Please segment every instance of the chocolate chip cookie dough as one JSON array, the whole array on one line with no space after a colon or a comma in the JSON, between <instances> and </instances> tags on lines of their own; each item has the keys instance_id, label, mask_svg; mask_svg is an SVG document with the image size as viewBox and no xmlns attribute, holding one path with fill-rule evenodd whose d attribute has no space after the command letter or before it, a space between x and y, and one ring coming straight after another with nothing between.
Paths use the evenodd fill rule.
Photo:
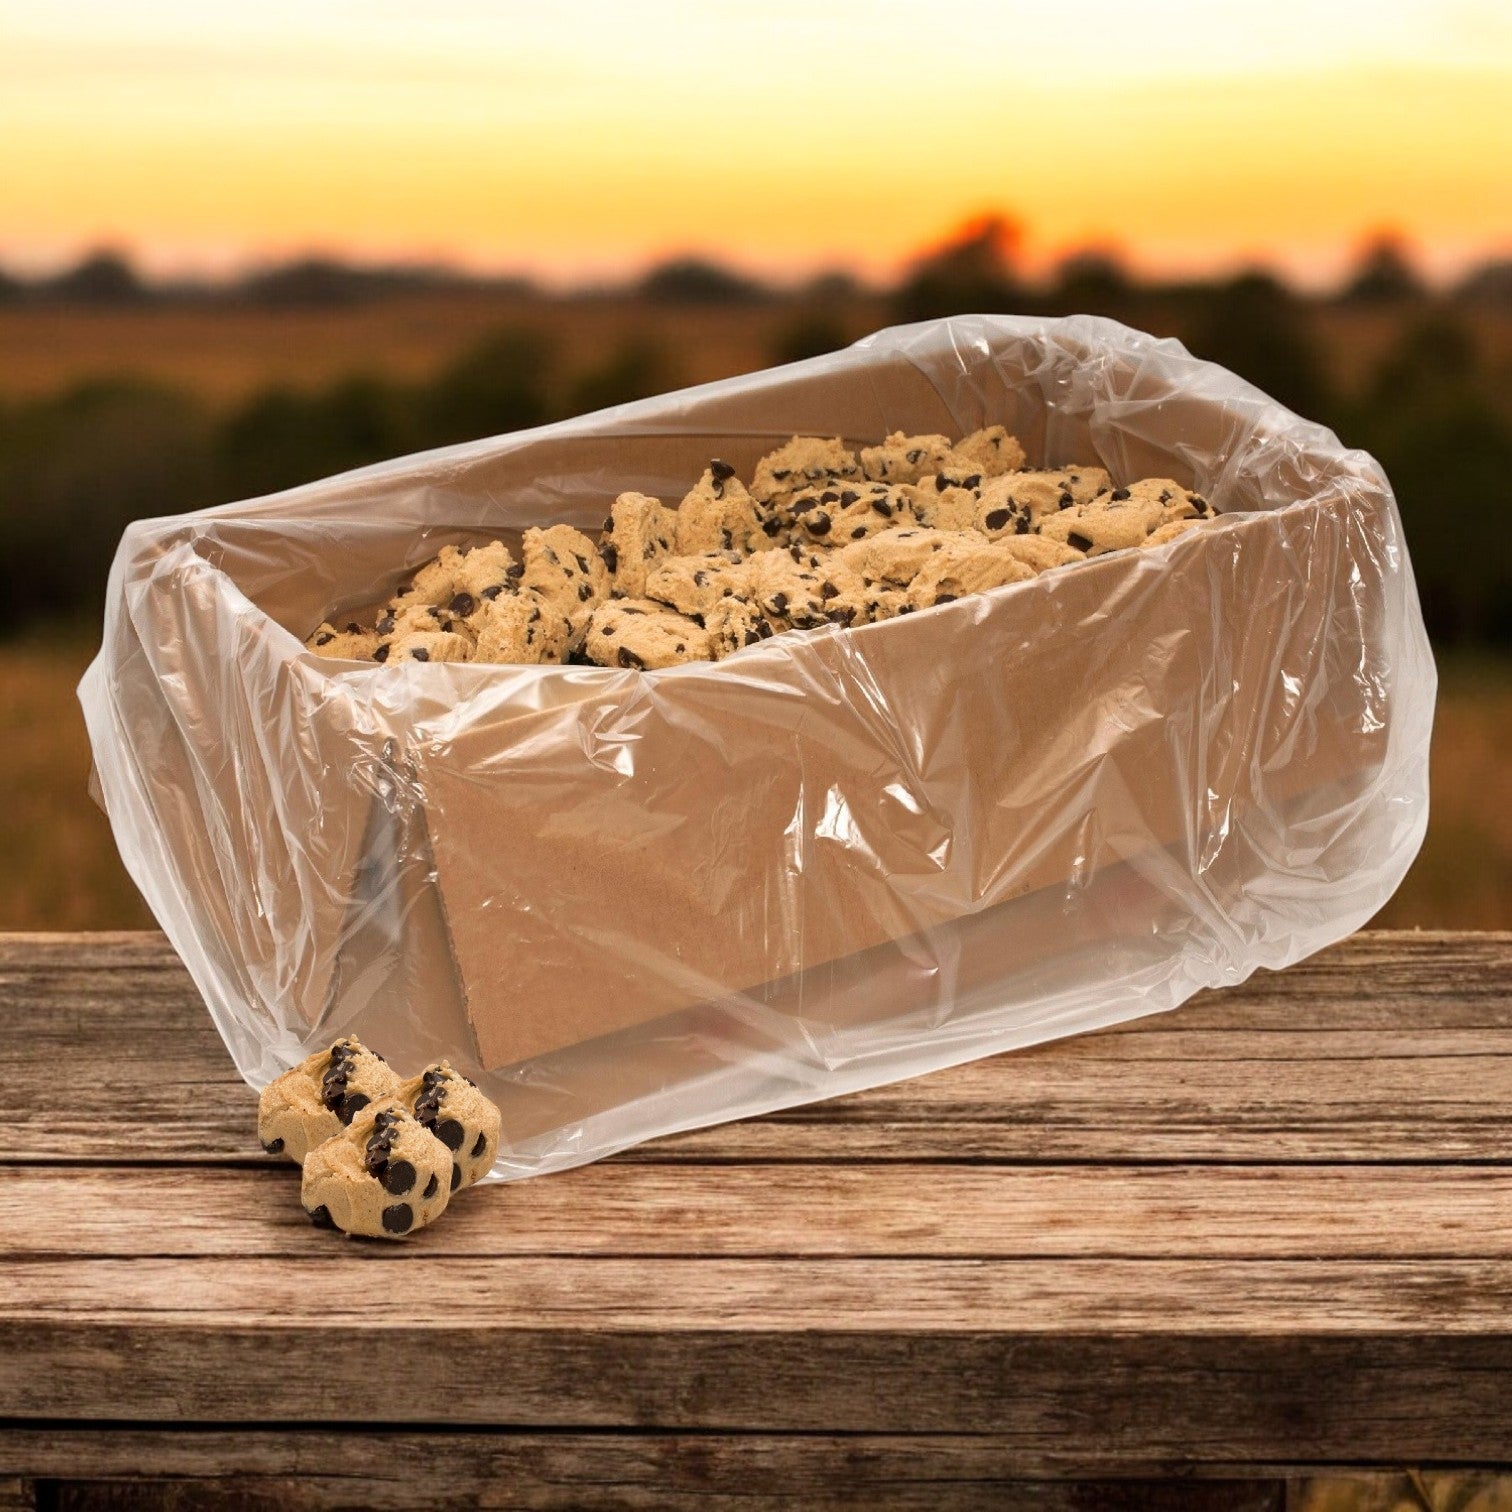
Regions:
<instances>
[{"instance_id":1,"label":"chocolate chip cookie dough","mask_svg":"<svg viewBox=\"0 0 1512 1512\"><path fill-rule=\"evenodd\" d=\"M400 1078L378 1054L366 1048L356 1037L347 1037L311 1056L267 1086L259 1100L258 1134L265 1150L299 1163L311 1149L338 1134L363 1108L378 1100L392 1096L399 1088Z\"/></svg>"},{"instance_id":2,"label":"chocolate chip cookie dough","mask_svg":"<svg viewBox=\"0 0 1512 1512\"><path fill-rule=\"evenodd\" d=\"M856 628L1021 582L1115 551L1162 548L1215 518L1209 501L1175 480L1156 476L1116 486L1105 468L1088 464L1030 468L1022 444L1003 425L989 425L961 437L897 432L854 450L840 437L795 436L757 461L748 488L729 462L714 457L675 508L645 493L623 492L614 499L596 540L567 524L524 530L518 554L499 541L469 548L447 545L390 599L371 627L345 616L321 623L305 642L312 653L344 661L579 664L647 672L731 657L776 635L837 626Z\"/></svg>"}]
</instances>

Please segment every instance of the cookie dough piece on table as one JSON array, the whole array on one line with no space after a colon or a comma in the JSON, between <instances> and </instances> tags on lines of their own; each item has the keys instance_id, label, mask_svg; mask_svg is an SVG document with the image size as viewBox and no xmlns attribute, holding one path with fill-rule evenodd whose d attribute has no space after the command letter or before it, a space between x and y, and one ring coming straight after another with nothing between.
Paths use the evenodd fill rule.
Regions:
<instances>
[{"instance_id":1,"label":"cookie dough piece on table","mask_svg":"<svg viewBox=\"0 0 1512 1512\"><path fill-rule=\"evenodd\" d=\"M340 630L328 622L324 622L306 639L305 646L324 658L354 660L371 660L379 644L377 632L364 630L356 622L349 622Z\"/></svg>"},{"instance_id":2,"label":"cookie dough piece on table","mask_svg":"<svg viewBox=\"0 0 1512 1512\"><path fill-rule=\"evenodd\" d=\"M676 551L679 556L688 556L717 551L747 551L760 549L770 543L764 531L755 501L735 475L734 467L716 458L681 502L676 512Z\"/></svg>"},{"instance_id":3,"label":"cookie dough piece on table","mask_svg":"<svg viewBox=\"0 0 1512 1512\"><path fill-rule=\"evenodd\" d=\"M974 535L962 535L949 541L924 564L907 589L909 601L918 609L930 607L994 588L1033 579L1035 572L997 545Z\"/></svg>"},{"instance_id":4,"label":"cookie dough piece on table","mask_svg":"<svg viewBox=\"0 0 1512 1512\"><path fill-rule=\"evenodd\" d=\"M662 559L647 575L643 597L656 601L700 623L720 599L745 591L749 575L744 559L734 552L712 552L694 556L675 556Z\"/></svg>"},{"instance_id":5,"label":"cookie dough piece on table","mask_svg":"<svg viewBox=\"0 0 1512 1512\"><path fill-rule=\"evenodd\" d=\"M945 532L916 526L893 530L847 546L837 554L840 562L858 574L865 583L885 583L905 588L932 555L953 537Z\"/></svg>"},{"instance_id":6,"label":"cookie dough piece on table","mask_svg":"<svg viewBox=\"0 0 1512 1512\"><path fill-rule=\"evenodd\" d=\"M932 528L949 531L972 530L976 525L984 478L980 471L958 467L924 478L914 489L915 500L914 513L920 523Z\"/></svg>"},{"instance_id":7,"label":"cookie dough piece on table","mask_svg":"<svg viewBox=\"0 0 1512 1512\"><path fill-rule=\"evenodd\" d=\"M767 617L753 604L743 597L731 596L719 600L705 615L705 628L709 638L711 657L717 661L723 660L738 651L772 637L775 632Z\"/></svg>"},{"instance_id":8,"label":"cookie dough piece on table","mask_svg":"<svg viewBox=\"0 0 1512 1512\"><path fill-rule=\"evenodd\" d=\"M692 620L650 599L613 600L597 607L588 623L582 649L592 665L645 670L658 670L690 662L710 659L711 649L707 632Z\"/></svg>"},{"instance_id":9,"label":"cookie dough piece on table","mask_svg":"<svg viewBox=\"0 0 1512 1512\"><path fill-rule=\"evenodd\" d=\"M580 634L595 606L610 595L610 573L595 544L584 533L566 524L525 530L523 541L524 570L520 579L520 589L531 589L555 606L568 618L575 634Z\"/></svg>"},{"instance_id":10,"label":"cookie dough piece on table","mask_svg":"<svg viewBox=\"0 0 1512 1512\"><path fill-rule=\"evenodd\" d=\"M1002 425L992 425L971 433L953 445L956 457L966 459L987 478L1025 468L1026 460L1024 449L1016 437L1009 434Z\"/></svg>"},{"instance_id":11,"label":"cookie dough piece on table","mask_svg":"<svg viewBox=\"0 0 1512 1512\"><path fill-rule=\"evenodd\" d=\"M450 1192L472 1184L488 1173L498 1155L501 1125L500 1111L471 1080L444 1060L430 1065L418 1076L404 1082L397 1096L418 1122L439 1140L448 1152L450 1167L447 1177Z\"/></svg>"},{"instance_id":12,"label":"cookie dough piece on table","mask_svg":"<svg viewBox=\"0 0 1512 1512\"><path fill-rule=\"evenodd\" d=\"M622 598L643 596L647 574L657 562L675 553L677 514L649 495L626 491L617 497L605 522L598 544L599 553L609 574L611 591Z\"/></svg>"},{"instance_id":13,"label":"cookie dough piece on table","mask_svg":"<svg viewBox=\"0 0 1512 1512\"><path fill-rule=\"evenodd\" d=\"M352 1236L396 1239L433 1222L445 1209L451 1194L452 1155L441 1140L410 1113L401 1101L394 1097L360 1111L349 1127L312 1150L304 1159L300 1201L316 1227L333 1228Z\"/></svg>"},{"instance_id":14,"label":"cookie dough piece on table","mask_svg":"<svg viewBox=\"0 0 1512 1512\"><path fill-rule=\"evenodd\" d=\"M478 639L473 659L481 662L519 664L550 664L563 662L574 645L574 633L571 621L555 601L530 588L481 604L473 620Z\"/></svg>"},{"instance_id":15,"label":"cookie dough piece on table","mask_svg":"<svg viewBox=\"0 0 1512 1512\"><path fill-rule=\"evenodd\" d=\"M793 538L802 544L835 547L914 522L914 488L879 482L845 481L831 483L795 496L791 505L794 518Z\"/></svg>"},{"instance_id":16,"label":"cookie dough piece on table","mask_svg":"<svg viewBox=\"0 0 1512 1512\"><path fill-rule=\"evenodd\" d=\"M1065 509L1039 523L1039 531L1045 537L1065 543L1092 556L1143 545L1147 537L1165 521L1164 507L1157 498L1136 496L1123 488Z\"/></svg>"},{"instance_id":17,"label":"cookie dough piece on table","mask_svg":"<svg viewBox=\"0 0 1512 1512\"><path fill-rule=\"evenodd\" d=\"M930 434L909 436L901 432L893 432L879 445L862 449L860 459L863 472L868 479L899 484L915 483L926 477L950 470L957 461L953 443L944 435Z\"/></svg>"},{"instance_id":18,"label":"cookie dough piece on table","mask_svg":"<svg viewBox=\"0 0 1512 1512\"><path fill-rule=\"evenodd\" d=\"M259 1099L258 1134L265 1150L301 1163L308 1151L339 1133L365 1106L394 1095L401 1080L380 1055L367 1049L357 1038L348 1036L306 1059L264 1088Z\"/></svg>"}]
</instances>

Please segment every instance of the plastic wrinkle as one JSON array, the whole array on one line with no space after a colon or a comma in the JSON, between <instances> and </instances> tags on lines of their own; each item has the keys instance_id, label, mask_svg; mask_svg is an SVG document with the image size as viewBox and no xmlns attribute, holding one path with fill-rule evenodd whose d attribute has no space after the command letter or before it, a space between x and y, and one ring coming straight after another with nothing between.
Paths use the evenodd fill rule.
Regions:
<instances>
[{"instance_id":1,"label":"plastic wrinkle","mask_svg":"<svg viewBox=\"0 0 1512 1512\"><path fill-rule=\"evenodd\" d=\"M842 352L542 428L398 460L271 496L128 528L111 571L103 646L80 687L102 801L126 866L185 962L239 1070L256 1087L339 1035L354 1032L407 1072L444 1055L471 1074L504 1111L498 1179L559 1171L660 1135L784 1108L1177 1006L1199 990L1288 965L1363 925L1399 884L1426 830L1428 750L1436 682L1396 505L1379 465L1225 371L1115 322L972 316L881 332ZM1022 439L1033 465L1101 464L1119 481L1167 475L1206 494L1222 518L1156 549L1124 551L877 625L774 636L720 662L644 673L608 668L325 662L302 645L316 622L376 604L445 543L472 544L561 521L594 532L622 489L676 501L716 454L749 478L757 458L797 433L872 445L893 430L958 434L999 422Z\"/></svg>"}]
</instances>

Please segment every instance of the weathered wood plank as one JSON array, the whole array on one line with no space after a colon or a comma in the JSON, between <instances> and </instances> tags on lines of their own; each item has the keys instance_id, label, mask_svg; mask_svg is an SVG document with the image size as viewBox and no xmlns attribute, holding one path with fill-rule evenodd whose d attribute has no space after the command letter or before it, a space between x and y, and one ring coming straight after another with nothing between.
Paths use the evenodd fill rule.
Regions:
<instances>
[{"instance_id":1,"label":"weathered wood plank","mask_svg":"<svg viewBox=\"0 0 1512 1512\"><path fill-rule=\"evenodd\" d=\"M1506 1160L1505 1109L1512 1104L1512 935L1364 934L1282 974L1262 974L1222 994L1207 994L1174 1013L766 1118L665 1139L623 1157L636 1162L748 1160L1230 1160L1241 1161ZM253 1098L238 1080L191 985L159 936L0 936L0 1096L12 1112L0 1128L0 1161L262 1161L252 1136ZM143 1149L142 1125L154 1129L152 1147Z\"/></svg>"},{"instance_id":2,"label":"weathered wood plank","mask_svg":"<svg viewBox=\"0 0 1512 1512\"><path fill-rule=\"evenodd\" d=\"M1480 1322L1479 1333L1312 1331L1304 1316L1292 1332L1150 1336L1106 1326L1056 1332L1051 1315L1036 1332L994 1328L950 1334L858 1321L855 1308L841 1325L807 1312L780 1332L738 1325L671 1333L653 1327L517 1328L401 1320L387 1291L361 1320L360 1294L328 1323L263 1321L208 1331L188 1324L44 1323L6 1328L0 1359L0 1402L9 1418L73 1416L111 1421L349 1424L357 1402L369 1428L501 1424L521 1429L993 1435L1012 1458L1057 1455L1064 1464L1373 1463L1499 1464L1512 1462L1512 1337ZM1400 1279L1400 1286L1477 1288L1471 1277ZM445 1366L430 1368L444 1337ZM1230 1284L1244 1288L1251 1278L1238 1270Z\"/></svg>"},{"instance_id":3,"label":"weathered wood plank","mask_svg":"<svg viewBox=\"0 0 1512 1512\"><path fill-rule=\"evenodd\" d=\"M33 1484L27 1480L6 1477L0 1472L0 1512L36 1512L37 1503Z\"/></svg>"},{"instance_id":4,"label":"weathered wood plank","mask_svg":"<svg viewBox=\"0 0 1512 1512\"><path fill-rule=\"evenodd\" d=\"M516 1256L1078 1259L1512 1259L1512 1169L1505 1167L1196 1166L975 1167L837 1164L832 1166L593 1166L545 1180L463 1193L436 1227L405 1241L408 1261ZM311 1228L299 1204L297 1169L33 1167L14 1170L0 1186L0 1259L198 1256L289 1258L344 1267L369 1251Z\"/></svg>"}]
</instances>

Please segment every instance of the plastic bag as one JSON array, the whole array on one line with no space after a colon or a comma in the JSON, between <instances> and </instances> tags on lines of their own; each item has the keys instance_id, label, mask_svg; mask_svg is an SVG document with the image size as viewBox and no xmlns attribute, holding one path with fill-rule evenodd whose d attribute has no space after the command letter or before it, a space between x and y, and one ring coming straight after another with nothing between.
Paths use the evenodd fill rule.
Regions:
<instances>
[{"instance_id":1,"label":"plastic bag","mask_svg":"<svg viewBox=\"0 0 1512 1512\"><path fill-rule=\"evenodd\" d=\"M1397 511L1378 464L1182 348L1104 320L965 317L882 332L836 354L535 430L416 456L254 501L130 527L112 568L103 648L80 686L102 797L126 865L191 972L243 1076L258 1086L340 1033L356 1033L407 1071L446 1054L502 1106L506 1146L494 1175L517 1178L583 1163L661 1134L789 1106L1175 1006L1196 991L1290 963L1358 928L1389 898L1422 841L1435 677ZM322 662L301 641L331 611L377 601L439 547L559 521L594 530L619 490L678 498L713 454L748 475L757 457L797 432L872 443L891 431L962 433L995 422L1021 437L1033 465L1100 461L1118 480L1168 475L1207 494L1225 518L1159 549L1123 552L881 625L782 635L717 663L646 673L591 668Z\"/></svg>"}]
</instances>

